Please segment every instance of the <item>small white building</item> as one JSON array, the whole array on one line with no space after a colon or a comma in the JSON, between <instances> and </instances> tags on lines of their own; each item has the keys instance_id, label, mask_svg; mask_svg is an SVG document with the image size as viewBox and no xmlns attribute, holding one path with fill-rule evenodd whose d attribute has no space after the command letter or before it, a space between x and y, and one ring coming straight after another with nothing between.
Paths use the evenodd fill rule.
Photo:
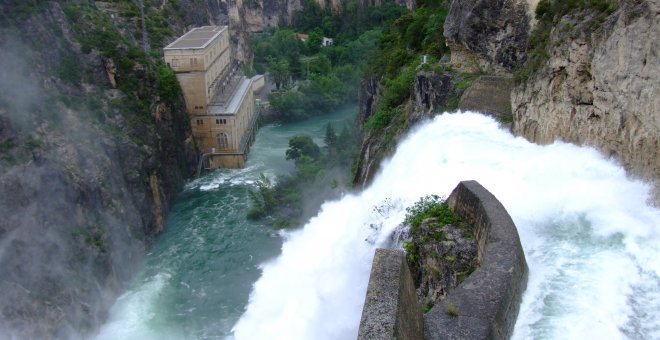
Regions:
<instances>
[{"instance_id":1,"label":"small white building","mask_svg":"<svg viewBox=\"0 0 660 340\"><path fill-rule=\"evenodd\" d=\"M323 36L322 47L325 47L333 45L334 40L332 38L324 37Z\"/></svg>"}]
</instances>

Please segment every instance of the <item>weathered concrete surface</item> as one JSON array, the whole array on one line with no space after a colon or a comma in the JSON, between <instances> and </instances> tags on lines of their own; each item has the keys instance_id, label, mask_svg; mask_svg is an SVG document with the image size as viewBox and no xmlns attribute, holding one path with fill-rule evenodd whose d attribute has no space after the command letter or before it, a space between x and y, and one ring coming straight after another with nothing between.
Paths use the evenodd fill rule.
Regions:
<instances>
[{"instance_id":1,"label":"weathered concrete surface","mask_svg":"<svg viewBox=\"0 0 660 340\"><path fill-rule=\"evenodd\" d=\"M492 115L498 118L502 119L506 117L511 117L511 103L510 96L513 85L513 81L510 77L496 76L482 76L473 82L471 87L467 89L461 98L459 105L459 109L464 110L476 111Z\"/></svg>"},{"instance_id":2,"label":"weathered concrete surface","mask_svg":"<svg viewBox=\"0 0 660 340\"><path fill-rule=\"evenodd\" d=\"M413 281L405 258L405 254L402 250L394 249L377 249L374 258L357 340L376 339L380 340L393 339L423 339L423 316L421 306L418 302Z\"/></svg>"},{"instance_id":3,"label":"weathered concrete surface","mask_svg":"<svg viewBox=\"0 0 660 340\"><path fill-rule=\"evenodd\" d=\"M478 245L478 259L481 266L455 289L449 292L446 298L425 315L425 339L508 339L512 332L518 313L522 294L526 288L528 269L515 225L503 206L495 197L476 181L465 181L458 184L448 199L449 206L468 223L474 226ZM447 312L453 309L455 313Z\"/></svg>"}]
</instances>

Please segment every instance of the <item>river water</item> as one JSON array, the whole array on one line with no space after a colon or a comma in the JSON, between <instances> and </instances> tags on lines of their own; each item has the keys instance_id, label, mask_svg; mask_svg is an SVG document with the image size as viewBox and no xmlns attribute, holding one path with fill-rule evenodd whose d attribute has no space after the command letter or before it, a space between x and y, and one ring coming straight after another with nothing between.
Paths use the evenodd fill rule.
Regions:
<instances>
[{"instance_id":1,"label":"river water","mask_svg":"<svg viewBox=\"0 0 660 340\"><path fill-rule=\"evenodd\" d=\"M248 192L262 173L272 178L276 175L291 173L294 169L293 163L284 159L290 137L298 134L308 134L314 137L317 144L322 145L326 124L331 123L336 131L341 131L345 124L354 124L356 108L351 107L332 114L286 125L266 125L259 129L245 168L237 170L217 170L189 183L174 205L166 220L164 232L156 238L155 244L148 257L143 272L139 274L133 288L120 297L111 311L110 320L103 326L97 339L146 339L223 339L230 336L232 327L244 311L252 285L260 275L259 265L279 254L282 243L282 236L271 225L246 220L245 216L250 206Z\"/></svg>"},{"instance_id":2,"label":"river water","mask_svg":"<svg viewBox=\"0 0 660 340\"><path fill-rule=\"evenodd\" d=\"M238 213L227 219L224 212L244 209L245 191L255 178L250 169L215 173L190 184L168 219L168 231L159 239L140 283L120 299L100 337L131 339L165 338L310 339L355 339L374 249L389 243L391 234L405 216L405 208L426 194L448 195L460 180L477 180L500 199L518 227L531 273L514 333L514 339L660 339L660 211L647 205L650 195L650 185L627 178L622 168L593 150L563 143L540 146L510 135L489 118L472 113L442 115L414 130L399 146L394 156L383 164L372 185L361 192L323 205L318 215L297 231L277 234L267 226L248 223ZM252 155L258 154L260 133ZM176 253L184 247L194 251Z\"/></svg>"}]
</instances>

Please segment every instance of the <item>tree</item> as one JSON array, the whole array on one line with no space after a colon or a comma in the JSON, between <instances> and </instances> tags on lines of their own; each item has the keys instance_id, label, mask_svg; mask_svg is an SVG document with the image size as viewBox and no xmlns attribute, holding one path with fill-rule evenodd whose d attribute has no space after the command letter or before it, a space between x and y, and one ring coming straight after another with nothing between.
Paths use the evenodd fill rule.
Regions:
<instances>
[{"instance_id":1,"label":"tree","mask_svg":"<svg viewBox=\"0 0 660 340\"><path fill-rule=\"evenodd\" d=\"M268 59L268 67L273 80L278 90L283 87L286 87L289 81L291 74L289 64L287 60L283 59L277 59L270 57Z\"/></svg>"},{"instance_id":2,"label":"tree","mask_svg":"<svg viewBox=\"0 0 660 340\"><path fill-rule=\"evenodd\" d=\"M306 135L297 135L290 139L289 144L289 149L286 150L286 160L294 160L298 164L304 155L314 161L318 160L321 156L321 152L319 146L314 142L310 136Z\"/></svg>"},{"instance_id":3,"label":"tree","mask_svg":"<svg viewBox=\"0 0 660 340\"><path fill-rule=\"evenodd\" d=\"M323 33L321 29L317 27L316 29L309 33L309 37L306 43L307 47L307 50L309 54L315 54L319 52L323 41Z\"/></svg>"},{"instance_id":4,"label":"tree","mask_svg":"<svg viewBox=\"0 0 660 340\"><path fill-rule=\"evenodd\" d=\"M326 126L325 131L325 135L324 140L325 144L328 149L332 149L336 148L337 144L337 136L334 130L334 129L330 123L329 122Z\"/></svg>"}]
</instances>

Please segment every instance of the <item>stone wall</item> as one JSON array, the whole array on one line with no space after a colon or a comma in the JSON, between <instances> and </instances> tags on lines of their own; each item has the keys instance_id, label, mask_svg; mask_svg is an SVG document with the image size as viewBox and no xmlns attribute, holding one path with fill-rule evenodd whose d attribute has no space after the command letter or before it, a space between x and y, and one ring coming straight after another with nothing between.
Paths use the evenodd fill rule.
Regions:
<instances>
[{"instance_id":1,"label":"stone wall","mask_svg":"<svg viewBox=\"0 0 660 340\"><path fill-rule=\"evenodd\" d=\"M374 258L358 336L358 340L379 339L423 339L423 320L422 309L416 295L414 283L406 261L404 251L397 249L377 249Z\"/></svg>"},{"instance_id":2,"label":"stone wall","mask_svg":"<svg viewBox=\"0 0 660 340\"><path fill-rule=\"evenodd\" d=\"M402 251L378 249L373 264L359 331L358 339L506 339L510 337L517 318L522 295L526 286L528 269L516 227L505 209L495 197L476 181L466 181L459 183L447 200L450 207L469 224L473 226L478 245L478 255L480 266L456 288L448 293L447 297L432 308L426 315L422 315L405 257ZM423 316L424 334L418 333L418 326Z\"/></svg>"},{"instance_id":3,"label":"stone wall","mask_svg":"<svg viewBox=\"0 0 660 340\"><path fill-rule=\"evenodd\" d=\"M459 105L459 109L464 110L476 111L495 116L501 120L511 119L511 106L510 95L513 84L511 77L493 76L482 76L473 82L471 87L465 91L461 98Z\"/></svg>"},{"instance_id":4,"label":"stone wall","mask_svg":"<svg viewBox=\"0 0 660 340\"><path fill-rule=\"evenodd\" d=\"M506 210L494 196L476 181L462 181L454 190L447 200L450 207L468 223L473 225L478 244L478 258L480 266L455 289L449 292L446 298L425 315L425 339L437 339L462 338L467 339L509 339L516 321L523 292L526 288L528 269L516 227Z\"/></svg>"}]
</instances>

